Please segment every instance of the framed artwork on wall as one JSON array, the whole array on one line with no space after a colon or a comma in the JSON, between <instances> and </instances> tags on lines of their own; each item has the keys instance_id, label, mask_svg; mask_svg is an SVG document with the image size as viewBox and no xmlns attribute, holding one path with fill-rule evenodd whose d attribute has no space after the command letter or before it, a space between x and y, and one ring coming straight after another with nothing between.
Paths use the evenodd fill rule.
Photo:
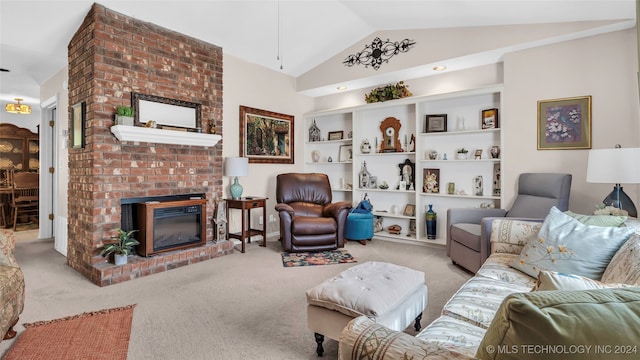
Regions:
<instances>
[{"instance_id":1,"label":"framed artwork on wall","mask_svg":"<svg viewBox=\"0 0 640 360\"><path fill-rule=\"evenodd\" d=\"M290 164L294 164L294 116L244 106L240 105L240 156L249 158L249 163L267 163Z\"/></svg>"},{"instance_id":2,"label":"framed artwork on wall","mask_svg":"<svg viewBox=\"0 0 640 360\"><path fill-rule=\"evenodd\" d=\"M582 96L579 97L545 100L538 101L538 121L537 126L538 150L586 149L591 149L591 96Z\"/></svg>"},{"instance_id":3,"label":"framed artwork on wall","mask_svg":"<svg viewBox=\"0 0 640 360\"><path fill-rule=\"evenodd\" d=\"M440 169L423 169L423 193L440 193L439 185L440 181Z\"/></svg>"}]
</instances>

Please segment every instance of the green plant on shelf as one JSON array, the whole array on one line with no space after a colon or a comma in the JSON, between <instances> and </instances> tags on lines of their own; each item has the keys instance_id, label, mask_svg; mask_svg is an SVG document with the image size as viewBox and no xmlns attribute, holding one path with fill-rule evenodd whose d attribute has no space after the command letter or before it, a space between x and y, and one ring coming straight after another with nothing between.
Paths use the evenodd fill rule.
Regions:
<instances>
[{"instance_id":1,"label":"green plant on shelf","mask_svg":"<svg viewBox=\"0 0 640 360\"><path fill-rule=\"evenodd\" d=\"M369 93L365 95L365 101L368 103L382 102L384 101L403 98L408 97L413 95L408 89L408 85L405 85L403 81L401 81L395 84L391 84L381 87L375 88Z\"/></svg>"},{"instance_id":2,"label":"green plant on shelf","mask_svg":"<svg viewBox=\"0 0 640 360\"><path fill-rule=\"evenodd\" d=\"M457 148L457 153L464 154L468 153L469 150L463 147L458 149Z\"/></svg>"},{"instance_id":3,"label":"green plant on shelf","mask_svg":"<svg viewBox=\"0 0 640 360\"><path fill-rule=\"evenodd\" d=\"M134 117L134 112L132 108L128 106L119 106L116 108L116 112L118 116Z\"/></svg>"}]
</instances>

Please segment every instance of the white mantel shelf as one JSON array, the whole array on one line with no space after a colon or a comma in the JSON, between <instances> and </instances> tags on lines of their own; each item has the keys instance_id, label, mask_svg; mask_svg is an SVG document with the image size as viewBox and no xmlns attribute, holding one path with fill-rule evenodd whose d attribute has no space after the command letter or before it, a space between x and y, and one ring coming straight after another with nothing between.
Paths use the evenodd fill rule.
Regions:
<instances>
[{"instance_id":1,"label":"white mantel shelf","mask_svg":"<svg viewBox=\"0 0 640 360\"><path fill-rule=\"evenodd\" d=\"M221 136L216 134L209 134L158 129L135 126L118 125L111 126L111 131L119 141L125 141L155 143L167 144L188 145L208 147L215 146L221 140Z\"/></svg>"}]
</instances>

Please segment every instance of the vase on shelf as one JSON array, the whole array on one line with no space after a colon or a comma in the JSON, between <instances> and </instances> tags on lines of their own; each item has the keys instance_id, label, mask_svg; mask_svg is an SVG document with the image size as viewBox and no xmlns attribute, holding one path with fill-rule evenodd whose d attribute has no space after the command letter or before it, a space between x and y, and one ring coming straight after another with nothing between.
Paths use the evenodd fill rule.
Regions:
<instances>
[{"instance_id":1,"label":"vase on shelf","mask_svg":"<svg viewBox=\"0 0 640 360\"><path fill-rule=\"evenodd\" d=\"M320 151L316 150L313 150L311 153L313 163L314 162L319 162L321 154Z\"/></svg>"},{"instance_id":2,"label":"vase on shelf","mask_svg":"<svg viewBox=\"0 0 640 360\"><path fill-rule=\"evenodd\" d=\"M427 231L427 239L433 240L436 239L437 217L437 213L433 211L432 207L434 206L432 204L428 204L428 210L425 214L425 219Z\"/></svg>"}]
</instances>

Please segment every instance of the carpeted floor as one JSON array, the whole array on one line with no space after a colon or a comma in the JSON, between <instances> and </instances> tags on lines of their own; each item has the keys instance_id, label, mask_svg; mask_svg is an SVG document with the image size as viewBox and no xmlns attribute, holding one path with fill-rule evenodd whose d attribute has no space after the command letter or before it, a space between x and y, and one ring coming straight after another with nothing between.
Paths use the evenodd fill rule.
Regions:
<instances>
[{"instance_id":1,"label":"carpeted floor","mask_svg":"<svg viewBox=\"0 0 640 360\"><path fill-rule=\"evenodd\" d=\"M105 360L126 360L127 356L134 305L124 307L100 310L48 321L42 321L30 324L24 324L25 330L17 339L4 358L4 360L38 360L42 359L53 360L82 359Z\"/></svg>"},{"instance_id":2,"label":"carpeted floor","mask_svg":"<svg viewBox=\"0 0 640 360\"><path fill-rule=\"evenodd\" d=\"M260 240L248 244L246 253L235 252L234 254L103 288L97 287L66 264L66 258L53 250L53 241L19 241L16 248L16 256L25 274L26 290L25 308L15 328L20 335L25 330L22 324L53 319L95 310L137 304L133 316L128 355L128 360L149 359L177 360L218 359L230 360L239 359L316 360L314 335L306 328L306 306L305 291L355 264L351 263L326 266L283 267L280 242L269 240L266 248L259 246ZM452 264L443 249L400 244L375 239L365 246L352 242L347 243L345 249L361 263L368 261L385 261L424 271L429 289L429 304L423 316L423 324L427 324L437 317L446 301L471 275ZM325 343L324 360L337 359L337 342L329 339ZM0 343L0 354L4 354L16 340L5 340ZM406 332L415 334L410 327Z\"/></svg>"}]
</instances>

